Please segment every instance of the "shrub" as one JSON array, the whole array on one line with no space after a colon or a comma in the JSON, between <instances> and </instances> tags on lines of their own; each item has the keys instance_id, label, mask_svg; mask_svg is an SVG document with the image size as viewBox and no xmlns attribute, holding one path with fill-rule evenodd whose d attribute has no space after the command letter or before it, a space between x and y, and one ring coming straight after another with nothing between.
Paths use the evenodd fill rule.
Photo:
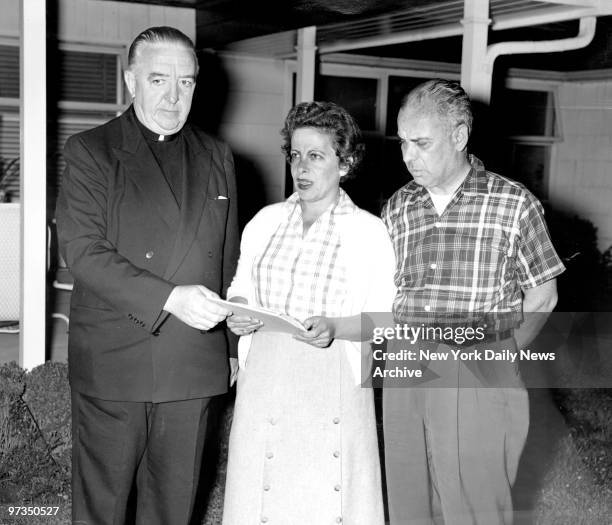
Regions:
<instances>
[{"instance_id":1,"label":"shrub","mask_svg":"<svg viewBox=\"0 0 612 525\"><path fill-rule=\"evenodd\" d=\"M611 279L610 249L603 253L598 249L597 236L597 228L588 220L549 207L546 211L546 219L554 246L566 266L566 270L558 279L558 302L556 310L567 312L607 311L611 299L610 294Z\"/></svg>"},{"instance_id":2,"label":"shrub","mask_svg":"<svg viewBox=\"0 0 612 525\"><path fill-rule=\"evenodd\" d=\"M0 367L0 463L8 452L15 446L18 433L18 428L22 422L16 406L25 388L24 371L14 363Z\"/></svg>"},{"instance_id":3,"label":"shrub","mask_svg":"<svg viewBox=\"0 0 612 525\"><path fill-rule=\"evenodd\" d=\"M27 374L14 363L0 367L0 503L35 503L40 504L68 498L70 482L70 425L68 388L66 376L67 364L47 363Z\"/></svg>"},{"instance_id":4,"label":"shrub","mask_svg":"<svg viewBox=\"0 0 612 525\"><path fill-rule=\"evenodd\" d=\"M64 466L70 467L71 461L71 414L70 391L68 381L66 363L48 362L32 370L26 377L26 386L23 398L36 422L55 461Z\"/></svg>"}]
</instances>

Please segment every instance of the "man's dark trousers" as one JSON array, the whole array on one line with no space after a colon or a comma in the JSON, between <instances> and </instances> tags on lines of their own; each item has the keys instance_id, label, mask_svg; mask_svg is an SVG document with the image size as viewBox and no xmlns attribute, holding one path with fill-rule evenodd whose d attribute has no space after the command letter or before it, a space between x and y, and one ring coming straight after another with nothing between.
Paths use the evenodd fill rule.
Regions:
<instances>
[{"instance_id":1,"label":"man's dark trousers","mask_svg":"<svg viewBox=\"0 0 612 525\"><path fill-rule=\"evenodd\" d=\"M137 508L138 525L155 525L188 524L193 507L200 473L210 398L206 398L160 403L109 401L94 398L72 392L73 412L73 516L78 517L74 524L91 525L119 525L126 522L126 507L129 515L136 510L127 505L136 472Z\"/></svg>"}]
</instances>

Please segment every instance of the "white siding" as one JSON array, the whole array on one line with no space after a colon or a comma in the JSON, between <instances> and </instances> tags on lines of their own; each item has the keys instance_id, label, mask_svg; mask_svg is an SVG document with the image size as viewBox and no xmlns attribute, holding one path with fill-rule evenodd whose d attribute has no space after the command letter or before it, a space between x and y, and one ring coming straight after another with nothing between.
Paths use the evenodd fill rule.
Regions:
<instances>
[{"instance_id":1,"label":"white siding","mask_svg":"<svg viewBox=\"0 0 612 525\"><path fill-rule=\"evenodd\" d=\"M0 0L0 36L17 37L19 36L19 28L20 0Z\"/></svg>"},{"instance_id":2,"label":"white siding","mask_svg":"<svg viewBox=\"0 0 612 525\"><path fill-rule=\"evenodd\" d=\"M128 46L138 33L150 26L163 25L173 26L182 31L194 40L196 28L195 9L185 8L166 7L126 2L90 0L59 0L59 24L58 32L60 40L66 41Z\"/></svg>"},{"instance_id":3,"label":"white siding","mask_svg":"<svg viewBox=\"0 0 612 525\"><path fill-rule=\"evenodd\" d=\"M254 169L253 175L260 178L266 203L278 202L284 198L285 160L280 150L281 142L280 132L289 104L285 91L286 74L283 62L279 60L256 58L251 56L223 55L222 58L229 77L229 89L227 106L223 116L220 130L223 137L229 144L237 157L243 157ZM246 199L241 194L240 199Z\"/></svg>"},{"instance_id":4,"label":"white siding","mask_svg":"<svg viewBox=\"0 0 612 525\"><path fill-rule=\"evenodd\" d=\"M550 188L551 202L592 222L597 227L599 248L605 251L612 243L612 153L612 80L583 83L566 83L559 87L559 104L561 113L563 132L563 141L556 146L555 162L551 171Z\"/></svg>"},{"instance_id":5,"label":"white siding","mask_svg":"<svg viewBox=\"0 0 612 525\"><path fill-rule=\"evenodd\" d=\"M195 40L196 30L195 9L187 8L165 7L154 5L138 4L130 2L89 0L58 0L58 36L62 41L120 46L127 46L140 31L154 25L168 25L176 27ZM0 36L15 37L19 35L19 0L0 0Z\"/></svg>"},{"instance_id":6,"label":"white siding","mask_svg":"<svg viewBox=\"0 0 612 525\"><path fill-rule=\"evenodd\" d=\"M61 42L70 46L72 50L116 53L121 56L127 55L127 48L135 36L145 28L155 25L170 25L176 27L195 40L196 27L195 9L156 6L129 2L88 0L58 0L58 37ZM0 111L0 163L19 156L19 116L17 108L8 110L4 106ZM0 43L18 44L20 29L20 0L0 0ZM106 111L100 110L101 114L85 121L67 111L58 122L58 150L60 152L68 135L104 122L108 116L108 107ZM63 162L61 158L57 160L58 174L63 170ZM95 103L87 112L96 113ZM18 196L18 188L11 188L13 195ZM54 72L51 65L48 74L52 76ZM51 169L55 169L53 159L49 165Z\"/></svg>"}]
</instances>

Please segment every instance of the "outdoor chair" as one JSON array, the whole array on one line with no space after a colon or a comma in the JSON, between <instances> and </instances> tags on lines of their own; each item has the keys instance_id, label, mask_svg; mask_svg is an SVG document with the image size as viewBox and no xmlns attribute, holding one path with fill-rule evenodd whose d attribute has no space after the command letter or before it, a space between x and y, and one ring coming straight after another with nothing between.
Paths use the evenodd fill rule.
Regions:
<instances>
[{"instance_id":1,"label":"outdoor chair","mask_svg":"<svg viewBox=\"0 0 612 525\"><path fill-rule=\"evenodd\" d=\"M19 333L20 307L20 203L0 203L0 333Z\"/></svg>"},{"instance_id":2,"label":"outdoor chair","mask_svg":"<svg viewBox=\"0 0 612 525\"><path fill-rule=\"evenodd\" d=\"M52 287L59 292L66 292L71 293L74 286L74 281L66 264L63 258L58 251L57 234L54 218L52 224L48 229L48 237L49 241L48 248L48 259L51 272L54 272L54 278L52 283ZM69 327L69 317L65 313L59 312L52 312L51 317L63 320L66 324L68 331ZM51 260L55 262L51 266Z\"/></svg>"}]
</instances>

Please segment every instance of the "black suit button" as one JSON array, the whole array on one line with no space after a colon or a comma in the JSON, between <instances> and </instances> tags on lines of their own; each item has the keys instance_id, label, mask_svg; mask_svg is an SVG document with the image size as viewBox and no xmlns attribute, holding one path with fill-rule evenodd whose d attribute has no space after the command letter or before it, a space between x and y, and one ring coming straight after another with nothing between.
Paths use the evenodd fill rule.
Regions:
<instances>
[{"instance_id":1,"label":"black suit button","mask_svg":"<svg viewBox=\"0 0 612 525\"><path fill-rule=\"evenodd\" d=\"M145 254L145 258L147 259L151 259L154 255L154 252L152 251L147 251Z\"/></svg>"}]
</instances>

